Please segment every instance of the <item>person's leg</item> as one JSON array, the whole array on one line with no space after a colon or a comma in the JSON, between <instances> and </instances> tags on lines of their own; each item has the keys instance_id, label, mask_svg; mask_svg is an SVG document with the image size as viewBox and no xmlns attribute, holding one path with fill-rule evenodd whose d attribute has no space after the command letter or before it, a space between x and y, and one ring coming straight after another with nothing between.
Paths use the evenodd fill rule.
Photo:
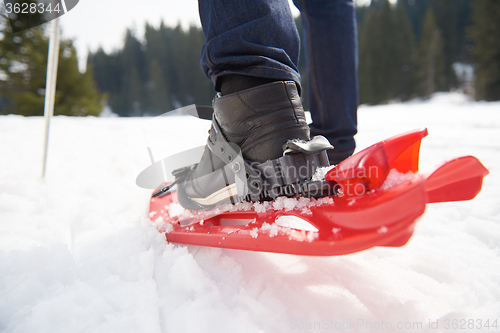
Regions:
<instances>
[{"instance_id":1,"label":"person's leg","mask_svg":"<svg viewBox=\"0 0 500 333\"><path fill-rule=\"evenodd\" d=\"M300 9L304 30L308 76L308 86L309 106L313 122L310 127L312 135L323 135L331 142L335 149L328 151L331 164L336 164L351 155L355 148L354 136L357 132L357 115L358 95L357 72L357 37L355 7L352 0L294 0L295 5Z\"/></svg>"},{"instance_id":2,"label":"person's leg","mask_svg":"<svg viewBox=\"0 0 500 333\"><path fill-rule=\"evenodd\" d=\"M280 80L290 80L300 84L300 78L297 66L300 48L299 36L287 0L199 0L199 11L203 30L206 42L202 49L201 64L203 72L213 83L216 91L220 91L224 81L234 88L228 88L229 93L263 83ZM236 82L242 78L251 81L247 85Z\"/></svg>"}]
</instances>

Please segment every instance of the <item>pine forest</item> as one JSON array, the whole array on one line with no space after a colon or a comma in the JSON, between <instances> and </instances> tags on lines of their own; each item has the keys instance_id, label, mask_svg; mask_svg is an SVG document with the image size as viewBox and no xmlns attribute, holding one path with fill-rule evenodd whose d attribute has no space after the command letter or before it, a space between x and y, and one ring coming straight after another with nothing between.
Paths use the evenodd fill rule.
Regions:
<instances>
[{"instance_id":1,"label":"pine forest","mask_svg":"<svg viewBox=\"0 0 500 333\"><path fill-rule=\"evenodd\" d=\"M358 75L360 104L381 104L418 98L426 98L439 91L460 91L478 100L500 100L500 6L500 0L402 0L391 3L387 0L372 0L370 6L357 6L359 60ZM200 27L184 29L180 26L173 27L162 24L156 27L146 24L144 36L138 36L131 30L126 31L122 47L110 54L100 49L88 55L86 73L79 72L76 52L71 40L64 40L61 45L55 114L82 116L99 114L105 105L120 116L154 116L189 104L210 105L215 92L210 81L202 73L199 60L204 38ZM42 115L43 109L48 40L46 31L40 28L13 34L4 29L0 34L0 114ZM307 91L305 57L302 49L299 66L302 76L303 91ZM308 107L307 94L303 94L304 106ZM295 21L301 33L300 17Z\"/></svg>"}]
</instances>

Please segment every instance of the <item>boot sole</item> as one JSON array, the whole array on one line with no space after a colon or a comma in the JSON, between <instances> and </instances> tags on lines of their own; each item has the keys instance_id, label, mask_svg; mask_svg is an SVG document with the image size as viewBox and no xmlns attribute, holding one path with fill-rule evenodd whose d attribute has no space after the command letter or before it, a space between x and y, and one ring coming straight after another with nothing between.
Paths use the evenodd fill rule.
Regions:
<instances>
[{"instance_id":1,"label":"boot sole","mask_svg":"<svg viewBox=\"0 0 500 333\"><path fill-rule=\"evenodd\" d=\"M210 206L215 205L225 200L238 196L235 182L219 190L204 198L189 198L193 201L200 205L205 206Z\"/></svg>"}]
</instances>

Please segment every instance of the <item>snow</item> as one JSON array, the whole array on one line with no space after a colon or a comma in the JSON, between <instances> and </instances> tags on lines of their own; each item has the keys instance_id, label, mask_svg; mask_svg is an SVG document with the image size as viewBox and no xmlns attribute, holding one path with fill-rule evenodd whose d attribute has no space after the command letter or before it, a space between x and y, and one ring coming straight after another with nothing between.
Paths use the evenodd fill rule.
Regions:
<instances>
[{"instance_id":1,"label":"snow","mask_svg":"<svg viewBox=\"0 0 500 333\"><path fill-rule=\"evenodd\" d=\"M325 179L325 175L335 166L328 166L330 167L325 167L317 168L311 179L313 181L320 181Z\"/></svg>"},{"instance_id":2,"label":"snow","mask_svg":"<svg viewBox=\"0 0 500 333\"><path fill-rule=\"evenodd\" d=\"M380 189L383 190L387 190L398 185L411 180L415 178L415 174L411 171L405 174L399 172L395 169L392 169L387 176L386 180L385 180Z\"/></svg>"},{"instance_id":3,"label":"snow","mask_svg":"<svg viewBox=\"0 0 500 333\"><path fill-rule=\"evenodd\" d=\"M333 257L308 257L167 244L148 217L148 202L151 191L135 186L136 175L151 163L142 129L149 119L55 117L52 122L46 180L40 181L43 137L43 119L39 117L0 116L0 332L298 332L321 331L370 332L500 332L500 103L472 102L459 93L437 94L430 100L359 108L358 149L404 131L426 126L431 134L421 144L421 172L429 173L445 160L464 155L475 155L490 170L480 194L473 201L430 205L416 226L415 234L406 246L399 248L376 248L349 255ZM208 126L188 117L163 117L169 126L160 133L167 153L176 153L188 145L204 145Z\"/></svg>"},{"instance_id":4,"label":"snow","mask_svg":"<svg viewBox=\"0 0 500 333\"><path fill-rule=\"evenodd\" d=\"M178 223L185 225L199 223L203 225L203 221L226 212L247 211L253 211L260 213L272 210L279 211L289 211L296 210L301 214L312 215L310 208L314 206L319 206L325 204L334 204L334 200L330 197L317 198L310 198L300 197L290 198L282 196L273 201L253 202L241 202L233 204L221 204L212 209L195 211L186 210L179 204L173 204L159 211L152 211L148 214L149 218L153 220L155 225L160 232L173 231L172 223ZM311 230L311 226L316 231L318 230L302 219L298 223L294 218L287 216L283 226L305 230ZM244 219L224 219L224 225L241 225ZM155 202L155 197L150 202Z\"/></svg>"}]
</instances>

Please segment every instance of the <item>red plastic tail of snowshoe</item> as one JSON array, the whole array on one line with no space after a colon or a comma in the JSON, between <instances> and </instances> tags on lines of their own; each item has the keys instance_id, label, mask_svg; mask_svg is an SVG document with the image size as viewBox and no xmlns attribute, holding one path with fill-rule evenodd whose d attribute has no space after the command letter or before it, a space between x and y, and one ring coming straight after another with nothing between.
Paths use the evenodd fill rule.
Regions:
<instances>
[{"instance_id":1,"label":"red plastic tail of snowshoe","mask_svg":"<svg viewBox=\"0 0 500 333\"><path fill-rule=\"evenodd\" d=\"M482 187L483 178L490 172L483 166L479 160L472 156L464 156L450 161L446 163L433 172L427 179L426 184L427 203L431 203L457 201L471 200L479 193Z\"/></svg>"}]
</instances>

